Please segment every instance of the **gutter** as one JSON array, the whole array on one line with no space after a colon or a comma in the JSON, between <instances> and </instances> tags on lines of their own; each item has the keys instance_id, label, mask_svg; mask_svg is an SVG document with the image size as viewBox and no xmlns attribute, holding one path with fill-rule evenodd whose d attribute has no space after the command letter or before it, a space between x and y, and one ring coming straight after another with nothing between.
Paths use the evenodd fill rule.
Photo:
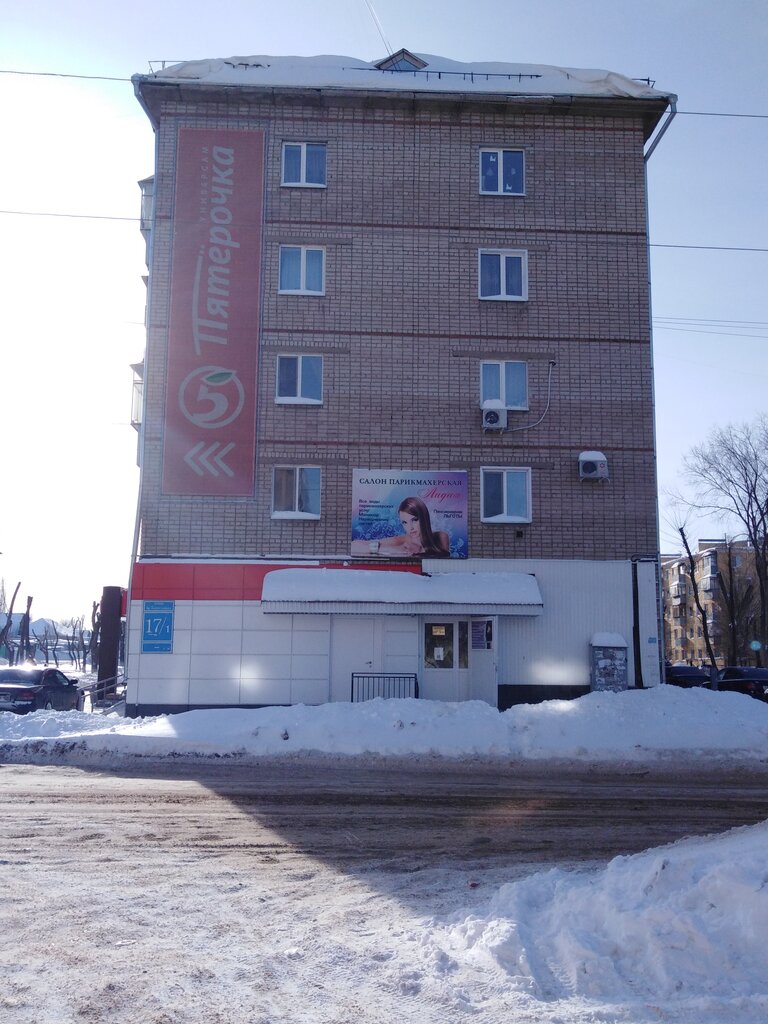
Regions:
<instances>
[{"instance_id":1,"label":"gutter","mask_svg":"<svg viewBox=\"0 0 768 1024\"><path fill-rule=\"evenodd\" d=\"M677 112L676 100L670 100L670 110L664 122L652 142L648 150L643 157L646 164L669 127Z\"/></svg>"}]
</instances>

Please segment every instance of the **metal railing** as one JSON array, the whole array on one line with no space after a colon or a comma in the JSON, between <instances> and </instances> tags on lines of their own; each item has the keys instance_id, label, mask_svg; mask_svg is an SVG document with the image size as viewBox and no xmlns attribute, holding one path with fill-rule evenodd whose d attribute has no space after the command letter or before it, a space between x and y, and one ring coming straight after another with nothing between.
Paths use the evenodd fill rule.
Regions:
<instances>
[{"instance_id":1,"label":"metal railing","mask_svg":"<svg viewBox=\"0 0 768 1024\"><path fill-rule=\"evenodd\" d=\"M78 687L83 699L88 696L93 707L101 705L110 705L118 703L122 700L121 692L124 688L124 677L121 673L116 676L88 683L79 683Z\"/></svg>"},{"instance_id":2,"label":"metal railing","mask_svg":"<svg viewBox=\"0 0 768 1024\"><path fill-rule=\"evenodd\" d=\"M418 698L420 693L417 674L377 673L351 673L351 701L356 702L374 699L380 697L388 699L395 698Z\"/></svg>"}]
</instances>

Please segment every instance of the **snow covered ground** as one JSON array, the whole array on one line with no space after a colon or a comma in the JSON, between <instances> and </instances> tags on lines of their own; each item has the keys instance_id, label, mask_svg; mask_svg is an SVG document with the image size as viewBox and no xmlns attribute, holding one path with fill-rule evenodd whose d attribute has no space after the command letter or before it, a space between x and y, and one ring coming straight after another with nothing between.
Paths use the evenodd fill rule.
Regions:
<instances>
[{"instance_id":1,"label":"snow covered ground","mask_svg":"<svg viewBox=\"0 0 768 1024\"><path fill-rule=\"evenodd\" d=\"M709 837L691 839L587 868L568 864L499 883L480 903L459 892L449 914L368 919L367 943L378 948L381 971L390 955L393 929L413 953L419 985L394 994L386 1020L377 1010L376 1024L425 1021L548 1024L651 1024L762 1024L768 1017L768 822ZM698 760L763 768L768 764L768 705L740 695L663 686L649 691L591 694L574 701L519 706L501 714L481 703L449 704L407 700L250 710L213 710L140 720L75 713L40 712L22 717L0 713L0 757L12 762L106 764L158 757L304 760L369 755L460 760L470 773L477 760L512 760L656 763ZM321 946L335 947L339 936L305 933L306 946L275 949L270 964L277 984L310 985L310 972L323 971L326 986L333 981L334 967L318 956ZM345 961L345 984L366 988L362 959ZM297 1013L263 1018L260 1024L314 1019ZM335 897L332 889L316 894L331 906Z\"/></svg>"}]
</instances>

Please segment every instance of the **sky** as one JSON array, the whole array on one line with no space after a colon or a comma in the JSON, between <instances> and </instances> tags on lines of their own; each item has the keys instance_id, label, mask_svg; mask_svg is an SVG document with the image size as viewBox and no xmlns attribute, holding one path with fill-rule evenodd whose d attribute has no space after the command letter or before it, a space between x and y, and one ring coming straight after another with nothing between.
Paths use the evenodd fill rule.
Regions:
<instances>
[{"instance_id":1,"label":"sky","mask_svg":"<svg viewBox=\"0 0 768 1024\"><path fill-rule=\"evenodd\" d=\"M25 952L22 964L7 977L7 994L35 992L34 1016L18 1020L52 1021L90 995L116 1014L123 985L109 971L130 979L130 1005L150 1004L192 1024L217 1018L222 1006L239 1006L241 1019L333 1024L351 1017L338 1009L349 992L381 1024L415 1020L594 1024L598 1021L632 1024L763 1024L768 1010L768 964L764 952L768 918L768 822L612 858L575 864L563 842L554 866L520 862L519 851L472 866L444 854L421 861L411 852L405 868L391 865L382 878L375 865L315 860L302 872L294 856L278 873L238 869L231 844L212 847L201 834L202 856L185 844L167 885L148 884L133 865L94 871L86 890L67 857L14 861L14 883L26 917L16 923ZM4 764L82 764L103 779L129 773L145 759L170 758L175 767L196 756L261 768L271 754L310 767L319 752L332 767L357 754L370 769L373 755L395 756L397 766L438 767L448 759L469 779L476 765L532 763L551 775L564 763L589 762L593 778L632 771L640 778L656 765L669 770L705 762L733 773L766 767L768 704L743 695L661 685L648 690L592 693L576 700L517 706L502 713L486 704L399 700L269 708L205 710L139 720L78 712L0 713L0 750ZM84 973L76 955L94 919L109 937L114 954L94 984L91 957ZM167 873L169 853L154 828L137 862L150 865L160 854ZM283 854L279 844L247 847L250 868L267 849L274 863ZM57 894L54 907L44 900L22 901L29 884ZM50 957L50 943L63 936L74 956ZM44 941L34 927L30 903L45 910ZM105 819L89 815L82 839L94 838ZM254 813L247 802L228 806L226 816ZM354 852L360 824L344 823ZM479 809L471 827L485 828Z\"/></svg>"},{"instance_id":2,"label":"sky","mask_svg":"<svg viewBox=\"0 0 768 1024\"><path fill-rule=\"evenodd\" d=\"M5 4L0 45L0 100L6 145L0 167L0 275L4 316L0 357L0 495L0 574L9 595L20 580L20 601L32 594L35 614L62 619L88 612L104 586L126 586L131 559L137 489L136 434L130 425L131 365L144 351L144 245L138 229L139 181L153 173L153 136L128 79L160 62L259 54L336 54L372 60L401 47L463 61L493 60L605 69L654 81L658 89L678 93L678 114L648 164L662 551L679 550L666 493L682 486L682 457L716 427L752 420L764 410L768 384L767 207L764 196L764 169L768 161L768 107L765 102L764 56L768 48L768 14L764 0L680 0L676 2L615 0L522 2L387 0L294 0L287 18L272 4L224 0L213 9L197 0L180 5L166 0L135 0L129 9L77 0L10 1ZM692 520L692 537L722 535L721 524Z\"/></svg>"}]
</instances>

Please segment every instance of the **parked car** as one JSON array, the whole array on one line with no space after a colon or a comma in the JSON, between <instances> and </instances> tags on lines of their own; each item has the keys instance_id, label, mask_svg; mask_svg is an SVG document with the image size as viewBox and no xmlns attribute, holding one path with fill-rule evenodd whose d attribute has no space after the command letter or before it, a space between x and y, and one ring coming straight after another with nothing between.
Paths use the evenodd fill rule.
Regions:
<instances>
[{"instance_id":1,"label":"parked car","mask_svg":"<svg viewBox=\"0 0 768 1024\"><path fill-rule=\"evenodd\" d=\"M668 663L665 668L665 682L670 684L688 688L690 687L709 686L710 682L710 676L707 671L687 664L670 664Z\"/></svg>"},{"instance_id":2,"label":"parked car","mask_svg":"<svg viewBox=\"0 0 768 1024\"><path fill-rule=\"evenodd\" d=\"M722 691L733 691L742 693L759 699L768 701L768 669L749 666L727 666L719 672L718 688Z\"/></svg>"},{"instance_id":3,"label":"parked car","mask_svg":"<svg viewBox=\"0 0 768 1024\"><path fill-rule=\"evenodd\" d=\"M59 669L28 666L0 668L0 711L8 711L22 714L41 709L66 710L74 710L80 707L81 696L77 680L68 678Z\"/></svg>"}]
</instances>

